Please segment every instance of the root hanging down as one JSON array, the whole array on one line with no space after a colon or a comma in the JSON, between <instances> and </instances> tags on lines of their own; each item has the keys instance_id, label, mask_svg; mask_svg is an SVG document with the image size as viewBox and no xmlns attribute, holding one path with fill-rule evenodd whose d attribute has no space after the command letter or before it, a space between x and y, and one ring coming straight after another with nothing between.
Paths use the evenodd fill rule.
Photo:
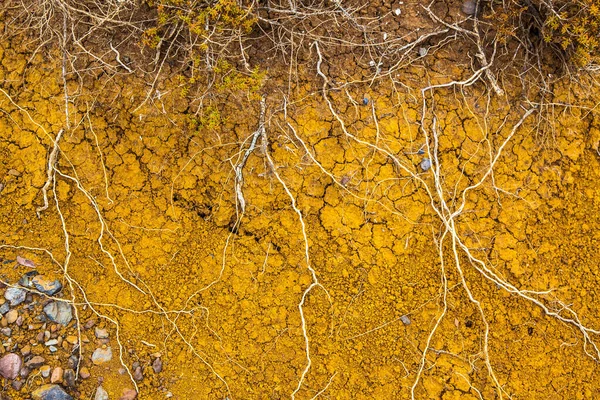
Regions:
<instances>
[{"instance_id":1,"label":"root hanging down","mask_svg":"<svg viewBox=\"0 0 600 400\"><path fill-rule=\"evenodd\" d=\"M41 213L47 209L49 205L47 192L51 185L53 185L54 177L54 168L58 160L59 149L59 142L61 138L64 131L62 128L58 133L56 137L53 142L53 147L48 158L47 169L47 178L45 183L41 190L42 190L44 204L36 209L36 211L38 218L41 218Z\"/></svg>"}]
</instances>

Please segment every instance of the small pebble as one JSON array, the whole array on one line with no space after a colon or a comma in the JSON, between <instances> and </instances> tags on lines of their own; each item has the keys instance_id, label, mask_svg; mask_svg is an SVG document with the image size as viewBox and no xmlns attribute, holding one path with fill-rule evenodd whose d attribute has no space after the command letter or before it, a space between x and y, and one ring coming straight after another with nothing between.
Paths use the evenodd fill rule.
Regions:
<instances>
[{"instance_id":1,"label":"small pebble","mask_svg":"<svg viewBox=\"0 0 600 400\"><path fill-rule=\"evenodd\" d=\"M68 369L64 371L63 379L64 383L67 387L74 387L75 385L75 377L76 379L75 371L72 369Z\"/></svg>"},{"instance_id":2,"label":"small pebble","mask_svg":"<svg viewBox=\"0 0 600 400\"><path fill-rule=\"evenodd\" d=\"M0 328L0 334L1 332L4 336L9 337L11 336L12 332L11 328L6 327L4 328Z\"/></svg>"},{"instance_id":3,"label":"small pebble","mask_svg":"<svg viewBox=\"0 0 600 400\"><path fill-rule=\"evenodd\" d=\"M398 16L401 14L401 10L400 8L396 8L394 11L395 15Z\"/></svg>"},{"instance_id":4,"label":"small pebble","mask_svg":"<svg viewBox=\"0 0 600 400\"><path fill-rule=\"evenodd\" d=\"M8 302L4 302L1 306L0 304L0 314L4 315L5 314L10 311L10 306Z\"/></svg>"},{"instance_id":5,"label":"small pebble","mask_svg":"<svg viewBox=\"0 0 600 400\"><path fill-rule=\"evenodd\" d=\"M82 367L79 372L80 377L83 379L88 379L91 375L88 368L86 367Z\"/></svg>"},{"instance_id":6,"label":"small pebble","mask_svg":"<svg viewBox=\"0 0 600 400\"><path fill-rule=\"evenodd\" d=\"M31 352L31 346L29 345L25 345L20 351L23 356L28 356Z\"/></svg>"},{"instance_id":7,"label":"small pebble","mask_svg":"<svg viewBox=\"0 0 600 400\"><path fill-rule=\"evenodd\" d=\"M60 301L55 301L46 305L43 310L50 320L54 322L59 323L65 326L72 320L72 308L70 304Z\"/></svg>"},{"instance_id":8,"label":"small pebble","mask_svg":"<svg viewBox=\"0 0 600 400\"><path fill-rule=\"evenodd\" d=\"M22 367L19 372L19 375L23 378L27 378L29 375L31 371L30 370L28 367Z\"/></svg>"},{"instance_id":9,"label":"small pebble","mask_svg":"<svg viewBox=\"0 0 600 400\"><path fill-rule=\"evenodd\" d=\"M363 97L362 104L366 106L367 105L369 104L369 99L365 97L364 99Z\"/></svg>"},{"instance_id":10,"label":"small pebble","mask_svg":"<svg viewBox=\"0 0 600 400\"><path fill-rule=\"evenodd\" d=\"M71 355L68 360L67 363L69 367L69 368L74 369L77 367L78 361L79 360L77 356L75 355Z\"/></svg>"},{"instance_id":11,"label":"small pebble","mask_svg":"<svg viewBox=\"0 0 600 400\"><path fill-rule=\"evenodd\" d=\"M95 336L99 339L105 339L109 337L109 335L106 329L96 327L95 330Z\"/></svg>"},{"instance_id":12,"label":"small pebble","mask_svg":"<svg viewBox=\"0 0 600 400\"><path fill-rule=\"evenodd\" d=\"M56 367L52 372L51 379L51 383L62 383L63 379L64 371L61 367Z\"/></svg>"},{"instance_id":13,"label":"small pebble","mask_svg":"<svg viewBox=\"0 0 600 400\"><path fill-rule=\"evenodd\" d=\"M8 379L15 379L19 373L22 366L22 360L20 356L14 353L10 353L0 358L0 375Z\"/></svg>"},{"instance_id":14,"label":"small pebble","mask_svg":"<svg viewBox=\"0 0 600 400\"><path fill-rule=\"evenodd\" d=\"M133 377L136 381L142 381L144 377L143 374L143 372L141 366L139 366L134 370Z\"/></svg>"},{"instance_id":15,"label":"small pebble","mask_svg":"<svg viewBox=\"0 0 600 400\"><path fill-rule=\"evenodd\" d=\"M400 318L401 322L405 325L410 325L411 323L411 321L407 315L402 315Z\"/></svg>"},{"instance_id":16,"label":"small pebble","mask_svg":"<svg viewBox=\"0 0 600 400\"><path fill-rule=\"evenodd\" d=\"M153 369L155 373L159 374L162 370L162 362L160 358L156 358L153 363L152 366Z\"/></svg>"},{"instance_id":17,"label":"small pebble","mask_svg":"<svg viewBox=\"0 0 600 400\"><path fill-rule=\"evenodd\" d=\"M22 289L14 287L9 287L11 288L6 289L4 296L6 300L10 303L10 306L15 306L20 304L25 301L26 297L26 291Z\"/></svg>"},{"instance_id":18,"label":"small pebble","mask_svg":"<svg viewBox=\"0 0 600 400\"><path fill-rule=\"evenodd\" d=\"M133 400L137 397L137 393L135 390L131 389L124 389L123 392L122 397L121 395L120 400Z\"/></svg>"},{"instance_id":19,"label":"small pebble","mask_svg":"<svg viewBox=\"0 0 600 400\"><path fill-rule=\"evenodd\" d=\"M13 380L11 383L12 388L16 391L20 391L24 384L24 381L20 380Z\"/></svg>"},{"instance_id":20,"label":"small pebble","mask_svg":"<svg viewBox=\"0 0 600 400\"><path fill-rule=\"evenodd\" d=\"M32 261L23 257L19 256L17 256L16 259L17 263L22 266L25 266L31 268L35 268L35 263ZM23 221L26 223L26 220Z\"/></svg>"},{"instance_id":21,"label":"small pebble","mask_svg":"<svg viewBox=\"0 0 600 400\"><path fill-rule=\"evenodd\" d=\"M109 398L108 394L105 389L101 386L98 386L94 398L94 400L109 400Z\"/></svg>"},{"instance_id":22,"label":"small pebble","mask_svg":"<svg viewBox=\"0 0 600 400\"><path fill-rule=\"evenodd\" d=\"M474 0L468 0L464 1L461 7L461 10L464 14L469 15L474 15L476 11L476 1Z\"/></svg>"},{"instance_id":23,"label":"small pebble","mask_svg":"<svg viewBox=\"0 0 600 400\"><path fill-rule=\"evenodd\" d=\"M50 376L51 368L49 365L43 365L40 369L40 374L41 372L42 377L47 378Z\"/></svg>"},{"instance_id":24,"label":"small pebble","mask_svg":"<svg viewBox=\"0 0 600 400\"><path fill-rule=\"evenodd\" d=\"M66 337L66 342L67 342L72 345L74 345L78 343L78 339L77 336L71 335L70 335Z\"/></svg>"},{"instance_id":25,"label":"small pebble","mask_svg":"<svg viewBox=\"0 0 600 400\"><path fill-rule=\"evenodd\" d=\"M33 357L25 363L27 367L34 369L39 367L44 364L45 360L43 357L39 356L35 356Z\"/></svg>"},{"instance_id":26,"label":"small pebble","mask_svg":"<svg viewBox=\"0 0 600 400\"><path fill-rule=\"evenodd\" d=\"M418 51L420 57L425 57L428 53L428 49L425 47L420 47Z\"/></svg>"},{"instance_id":27,"label":"small pebble","mask_svg":"<svg viewBox=\"0 0 600 400\"><path fill-rule=\"evenodd\" d=\"M106 349L100 348L96 349L92 355L92 362L96 365L97 365L110 361L112 358L112 351L110 347L104 348Z\"/></svg>"},{"instance_id":28,"label":"small pebble","mask_svg":"<svg viewBox=\"0 0 600 400\"><path fill-rule=\"evenodd\" d=\"M421 161L420 166L423 171L426 171L430 169L432 165L431 162L431 160L427 158L425 158Z\"/></svg>"},{"instance_id":29,"label":"small pebble","mask_svg":"<svg viewBox=\"0 0 600 400\"><path fill-rule=\"evenodd\" d=\"M57 347L53 346L49 346L48 348L51 353L55 353L58 350Z\"/></svg>"},{"instance_id":30,"label":"small pebble","mask_svg":"<svg viewBox=\"0 0 600 400\"><path fill-rule=\"evenodd\" d=\"M45 279L42 275L34 276L31 281L37 290L44 293L48 295L54 295L62 289L62 284L57 280L53 280L53 281Z\"/></svg>"},{"instance_id":31,"label":"small pebble","mask_svg":"<svg viewBox=\"0 0 600 400\"><path fill-rule=\"evenodd\" d=\"M5 316L5 317L7 320L8 324L10 324L15 323L19 316L18 311L13 309L13 310L8 311Z\"/></svg>"},{"instance_id":32,"label":"small pebble","mask_svg":"<svg viewBox=\"0 0 600 400\"><path fill-rule=\"evenodd\" d=\"M45 343L46 346L53 346L58 344L58 340L56 339L52 339L46 342Z\"/></svg>"}]
</instances>

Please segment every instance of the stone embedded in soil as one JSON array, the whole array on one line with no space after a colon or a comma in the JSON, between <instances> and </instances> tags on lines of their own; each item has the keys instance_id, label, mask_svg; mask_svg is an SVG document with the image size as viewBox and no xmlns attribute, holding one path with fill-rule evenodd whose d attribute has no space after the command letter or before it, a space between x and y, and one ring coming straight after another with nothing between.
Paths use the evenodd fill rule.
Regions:
<instances>
[{"instance_id":1,"label":"stone embedded in soil","mask_svg":"<svg viewBox=\"0 0 600 400\"><path fill-rule=\"evenodd\" d=\"M42 376L42 377L47 378L50 376L51 368L49 365L45 365L40 368L40 372Z\"/></svg>"},{"instance_id":2,"label":"stone embedded in soil","mask_svg":"<svg viewBox=\"0 0 600 400\"><path fill-rule=\"evenodd\" d=\"M95 394L94 400L109 400L109 398L108 394L105 389L101 386L98 386L98 387Z\"/></svg>"},{"instance_id":3,"label":"stone embedded in soil","mask_svg":"<svg viewBox=\"0 0 600 400\"><path fill-rule=\"evenodd\" d=\"M8 302L4 302L0 307L0 314L4 315L5 314L10 311L10 306Z\"/></svg>"},{"instance_id":4,"label":"stone embedded in soil","mask_svg":"<svg viewBox=\"0 0 600 400\"><path fill-rule=\"evenodd\" d=\"M405 325L410 325L411 323L411 322L410 318L406 315L402 315L400 318L401 322Z\"/></svg>"},{"instance_id":5,"label":"stone embedded in soil","mask_svg":"<svg viewBox=\"0 0 600 400\"><path fill-rule=\"evenodd\" d=\"M86 367L82 367L79 372L80 377L83 379L88 379L91 375L88 368Z\"/></svg>"},{"instance_id":6,"label":"stone embedded in soil","mask_svg":"<svg viewBox=\"0 0 600 400\"><path fill-rule=\"evenodd\" d=\"M99 339L105 339L109 337L107 330L103 328L100 328L96 327L95 330L95 336Z\"/></svg>"},{"instance_id":7,"label":"stone embedded in soil","mask_svg":"<svg viewBox=\"0 0 600 400\"><path fill-rule=\"evenodd\" d=\"M11 383L12 388L17 392L21 390L24 384L24 381L20 380L13 380Z\"/></svg>"},{"instance_id":8,"label":"stone embedded in soil","mask_svg":"<svg viewBox=\"0 0 600 400\"><path fill-rule=\"evenodd\" d=\"M33 286L32 279L39 274L39 272L34 270L35 271L30 271L26 273L20 278L18 283L23 287L29 288L33 288Z\"/></svg>"},{"instance_id":9,"label":"stone embedded in soil","mask_svg":"<svg viewBox=\"0 0 600 400\"><path fill-rule=\"evenodd\" d=\"M68 360L67 363L69 367L69 368L73 369L76 368L77 365L79 360L77 356L75 355L71 355Z\"/></svg>"},{"instance_id":10,"label":"stone embedded in soil","mask_svg":"<svg viewBox=\"0 0 600 400\"><path fill-rule=\"evenodd\" d=\"M68 394L59 386L55 384L48 384L40 387L31 393L32 398L35 400L73 400L73 398Z\"/></svg>"},{"instance_id":11,"label":"stone embedded in soil","mask_svg":"<svg viewBox=\"0 0 600 400\"><path fill-rule=\"evenodd\" d=\"M465 0L461 6L461 10L464 14L469 15L474 15L476 11L476 2L473 0Z\"/></svg>"},{"instance_id":12,"label":"stone embedded in soil","mask_svg":"<svg viewBox=\"0 0 600 400\"><path fill-rule=\"evenodd\" d=\"M12 333L12 330L10 328L6 327L7 328L0 328L0 333L7 337L10 337Z\"/></svg>"},{"instance_id":13,"label":"stone embedded in soil","mask_svg":"<svg viewBox=\"0 0 600 400\"><path fill-rule=\"evenodd\" d=\"M137 393L135 390L131 389L127 389L123 390L123 393L119 400L132 400L136 398L137 397Z\"/></svg>"},{"instance_id":14,"label":"stone embedded in soil","mask_svg":"<svg viewBox=\"0 0 600 400\"><path fill-rule=\"evenodd\" d=\"M137 381L142 381L144 377L143 374L141 366L139 366L134 370L133 374L133 378Z\"/></svg>"},{"instance_id":15,"label":"stone embedded in soil","mask_svg":"<svg viewBox=\"0 0 600 400\"><path fill-rule=\"evenodd\" d=\"M29 367L22 367L20 371L19 370L19 375L23 378L27 378L31 372Z\"/></svg>"},{"instance_id":16,"label":"stone embedded in soil","mask_svg":"<svg viewBox=\"0 0 600 400\"><path fill-rule=\"evenodd\" d=\"M39 275L32 278L31 282L35 287L38 290L48 295L53 295L59 292L62 288L62 284L57 280L53 280L53 281L45 279L43 275Z\"/></svg>"},{"instance_id":17,"label":"stone embedded in soil","mask_svg":"<svg viewBox=\"0 0 600 400\"><path fill-rule=\"evenodd\" d=\"M92 362L97 365L110 361L112 358L112 351L110 347L106 347L108 348L100 348L96 349L92 355Z\"/></svg>"},{"instance_id":18,"label":"stone embedded in soil","mask_svg":"<svg viewBox=\"0 0 600 400\"><path fill-rule=\"evenodd\" d=\"M72 319L72 309L70 304L60 301L55 301L46 305L43 310L48 317L51 321L59 323L66 326Z\"/></svg>"},{"instance_id":19,"label":"stone embedded in soil","mask_svg":"<svg viewBox=\"0 0 600 400\"><path fill-rule=\"evenodd\" d=\"M10 303L10 306L15 306L20 304L25 301L26 297L26 291L22 289L13 287L9 287L11 288L6 289L4 296L6 300Z\"/></svg>"},{"instance_id":20,"label":"stone embedded in soil","mask_svg":"<svg viewBox=\"0 0 600 400\"><path fill-rule=\"evenodd\" d=\"M31 352L31 347L28 343L28 345L25 345L20 351L23 356L28 356Z\"/></svg>"},{"instance_id":21,"label":"stone embedded in soil","mask_svg":"<svg viewBox=\"0 0 600 400\"><path fill-rule=\"evenodd\" d=\"M152 366L153 369L155 373L160 373L162 370L162 362L160 358L156 358L153 363Z\"/></svg>"},{"instance_id":22,"label":"stone embedded in soil","mask_svg":"<svg viewBox=\"0 0 600 400\"><path fill-rule=\"evenodd\" d=\"M22 366L22 360L20 356L13 353L9 353L0 359L0 374L5 378L10 379L14 379L17 377Z\"/></svg>"},{"instance_id":23,"label":"stone embedded in soil","mask_svg":"<svg viewBox=\"0 0 600 400\"><path fill-rule=\"evenodd\" d=\"M423 171L426 171L430 169L432 165L431 162L431 160L427 158L425 158L421 161L420 166Z\"/></svg>"},{"instance_id":24,"label":"stone embedded in soil","mask_svg":"<svg viewBox=\"0 0 600 400\"><path fill-rule=\"evenodd\" d=\"M68 387L74 387L75 385L75 377L76 379L75 371L72 369L68 369L64 371L63 378L64 384Z\"/></svg>"},{"instance_id":25,"label":"stone embedded in soil","mask_svg":"<svg viewBox=\"0 0 600 400\"><path fill-rule=\"evenodd\" d=\"M33 357L25 363L27 367L32 368L37 368L44 364L45 360L43 357L39 356L35 356Z\"/></svg>"},{"instance_id":26,"label":"stone embedded in soil","mask_svg":"<svg viewBox=\"0 0 600 400\"><path fill-rule=\"evenodd\" d=\"M77 336L71 335L70 335L65 338L66 342L72 345L74 345L78 343L78 339Z\"/></svg>"},{"instance_id":27,"label":"stone embedded in soil","mask_svg":"<svg viewBox=\"0 0 600 400\"><path fill-rule=\"evenodd\" d=\"M15 323L18 318L18 311L16 310L11 310L6 313L5 318L7 319L7 323L10 324Z\"/></svg>"},{"instance_id":28,"label":"stone embedded in soil","mask_svg":"<svg viewBox=\"0 0 600 400\"><path fill-rule=\"evenodd\" d=\"M51 379L51 383L62 383L63 379L64 371L61 367L56 367L52 372Z\"/></svg>"}]
</instances>

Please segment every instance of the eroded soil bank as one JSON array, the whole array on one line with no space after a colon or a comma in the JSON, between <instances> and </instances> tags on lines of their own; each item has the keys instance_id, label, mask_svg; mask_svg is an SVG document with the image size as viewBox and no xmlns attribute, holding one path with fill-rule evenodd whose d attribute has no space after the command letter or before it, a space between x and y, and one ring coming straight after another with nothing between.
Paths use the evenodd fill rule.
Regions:
<instances>
[{"instance_id":1,"label":"eroded soil bank","mask_svg":"<svg viewBox=\"0 0 600 400\"><path fill-rule=\"evenodd\" d=\"M4 399L28 399L36 389L52 380L75 398L92 399L101 385L112 400L137 392L140 399L211 399L308 398L363 399L593 398L599 395L596 339L600 313L598 296L600 172L599 131L594 99L599 93L557 83L552 104L541 107L490 94L484 86L436 90L427 100L423 118L422 82L438 82L458 69L440 54L438 63L414 67L403 76L404 87L356 85L348 90L323 94L319 83L298 85L285 105L278 94L266 93L264 115L258 98L228 101L222 108L223 124L215 129L195 128L188 104L175 79L165 81L142 107L149 85L127 73L67 82L68 112L58 58L48 57L13 42L0 44L0 250L4 297L11 286L26 291L26 300L4 307L0 352L17 354L24 364L15 377L1 380ZM58 279L63 289L52 296L44 293L48 286L19 285L20 278L36 270L48 283ZM66 326L52 320L44 308L52 301L74 307ZM48 169L48 160L62 129L56 165ZM38 213L47 180L48 208Z\"/></svg>"}]
</instances>

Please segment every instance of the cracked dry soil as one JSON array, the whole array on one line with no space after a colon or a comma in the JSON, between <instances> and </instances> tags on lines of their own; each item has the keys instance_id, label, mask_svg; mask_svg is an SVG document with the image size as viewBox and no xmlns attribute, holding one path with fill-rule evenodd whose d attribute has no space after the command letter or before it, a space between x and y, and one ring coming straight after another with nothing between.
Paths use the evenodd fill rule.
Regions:
<instances>
[{"instance_id":1,"label":"cracked dry soil","mask_svg":"<svg viewBox=\"0 0 600 400\"><path fill-rule=\"evenodd\" d=\"M72 128L62 136L54 183L49 190L50 207L37 219L52 141L64 123L63 87L56 67L38 53L28 64L29 53L15 43L0 44L0 244L2 295L31 270L62 283L62 290L51 297L28 287L26 301L13 307L21 321L3 316L2 354L17 353L30 368L13 379L0 378L3 399L28 399L36 389L53 381L75 398L93 398L100 385L112 399L136 395L142 399L226 399L295 398L374 399L409 399L428 339L446 299L447 311L430 343L414 397L430 399L498 398L498 392L485 366L483 319L466 292L452 257L444 260L447 293L443 295L438 245L443 228L423 184L399 168L390 157L346 136L314 87L298 87L298 101L286 120L274 110L265 127L269 142L252 153L244 168L245 215L236 208L233 170L258 123L258 103L242 108L234 102L224 106L227 120L218 131L190 129L186 101L175 89L134 113L146 86L127 76L86 81L84 91L71 81L68 89L77 96L70 113ZM552 134L540 136L536 118L527 119L507 144L484 185L467 193L465 207L454 223L464 243L502 277L523 290L546 291L546 304L567 305L578 313L584 326L600 328L599 274L600 136L597 114L581 107L552 115ZM355 103L342 92L330 95L348 130L363 141L385 146L430 187L434 185L432 171L439 165L447 203L457 205L463 190L485 174L493 154L523 113L522 109L474 87L459 93L441 90L435 94L440 156L429 172L421 169L423 137L419 129L421 105L417 90L397 92L382 85L368 90L369 104L361 104L364 86L352 93ZM539 307L495 285L462 259L463 273L473 297L479 300L489 325L489 361L503 390L517 399L579 399L599 397L598 368L579 330L544 314ZM66 326L50 321L41 309L53 298L71 303L77 312ZM289 193L304 221L310 261L322 286L311 289L302 226ZM424 69L414 69L406 78L408 88L426 76ZM557 90L556 103L577 96L567 85ZM92 360L93 352L110 348L113 356ZM16 262L18 256L34 262L34 269ZM298 304L304 299L305 334ZM63 370L62 379L53 379L57 367ZM268 110L280 108L267 97ZM277 168L269 167L267 152ZM64 371L77 372L69 380ZM448 242L441 246L450 255Z\"/></svg>"}]
</instances>

